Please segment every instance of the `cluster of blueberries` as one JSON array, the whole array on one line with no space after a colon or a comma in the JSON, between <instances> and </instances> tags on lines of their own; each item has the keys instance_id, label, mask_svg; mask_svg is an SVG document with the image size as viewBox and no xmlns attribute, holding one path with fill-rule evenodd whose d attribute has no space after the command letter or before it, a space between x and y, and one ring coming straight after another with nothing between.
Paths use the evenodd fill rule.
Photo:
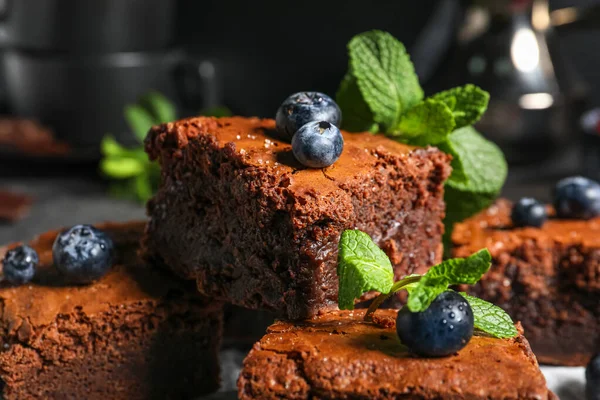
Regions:
<instances>
[{"instance_id":1,"label":"cluster of blueberries","mask_svg":"<svg viewBox=\"0 0 600 400\"><path fill-rule=\"evenodd\" d=\"M70 283L79 284L89 283L102 277L112 265L114 252L114 243L103 231L88 225L77 225L58 235L53 244L52 250L54 267L63 274ZM4 279L13 284L24 284L34 279L39 262L39 256L34 249L26 245L21 245L6 252L3 262L3 271Z\"/></svg>"},{"instance_id":2,"label":"cluster of blueberries","mask_svg":"<svg viewBox=\"0 0 600 400\"><path fill-rule=\"evenodd\" d=\"M554 199L553 204L558 218L579 219L590 219L600 215L600 184L587 178L577 176L563 179L556 184L553 195ZM533 198L521 198L514 206L512 210L511 217L513 224L518 227L530 226L535 227L540 227L545 223L548 218L548 211L545 205Z\"/></svg>"},{"instance_id":3,"label":"cluster of blueberries","mask_svg":"<svg viewBox=\"0 0 600 400\"><path fill-rule=\"evenodd\" d=\"M276 129L281 139L291 142L293 155L303 165L310 168L323 168L331 165L338 160L342 152L344 144L343 138L339 129L341 122L341 111L338 105L327 95L317 92L299 92L288 97L280 106L276 115Z\"/></svg>"}]
</instances>

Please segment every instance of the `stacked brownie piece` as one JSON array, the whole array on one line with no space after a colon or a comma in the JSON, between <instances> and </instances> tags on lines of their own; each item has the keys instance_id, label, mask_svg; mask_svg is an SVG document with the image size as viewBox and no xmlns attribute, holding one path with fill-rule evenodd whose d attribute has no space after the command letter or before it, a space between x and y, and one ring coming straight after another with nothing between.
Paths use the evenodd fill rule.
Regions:
<instances>
[{"instance_id":1,"label":"stacked brownie piece","mask_svg":"<svg viewBox=\"0 0 600 400\"><path fill-rule=\"evenodd\" d=\"M217 119L200 117L183 120L154 127L146 138L146 149L151 158L159 160L162 170L161 185L148 207L150 219L144 244L148 256L152 261L165 265L183 277L197 280L199 291L210 297L253 309L266 309L291 319L306 318L337 307L337 247L342 230L357 228L367 232L390 257L398 277L413 273L421 273L441 259L444 212L443 183L450 173L449 156L434 148L419 149L400 144L381 135L344 133L344 150L339 161L324 169L303 168L293 157L290 144L277 139L274 120L238 117Z\"/></svg>"},{"instance_id":2,"label":"stacked brownie piece","mask_svg":"<svg viewBox=\"0 0 600 400\"><path fill-rule=\"evenodd\" d=\"M254 347L246 359L238 382L240 399L363 399L442 399L503 400L507 399L548 400L558 399L547 389L545 380L538 367L537 361L521 331L517 337L509 339L499 339L483 336L474 336L458 354L442 358L419 358L411 355L398 339L395 325L397 310L378 310L375 321L367 323L363 320L364 310L331 312L300 323L276 322Z\"/></svg>"}]
</instances>

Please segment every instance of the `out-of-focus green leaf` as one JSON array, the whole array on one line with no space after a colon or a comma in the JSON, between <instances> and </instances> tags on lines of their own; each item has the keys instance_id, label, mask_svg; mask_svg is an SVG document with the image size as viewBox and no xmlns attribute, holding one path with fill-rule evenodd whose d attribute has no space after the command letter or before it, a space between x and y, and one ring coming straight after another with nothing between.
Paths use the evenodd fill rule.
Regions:
<instances>
[{"instance_id":1,"label":"out-of-focus green leaf","mask_svg":"<svg viewBox=\"0 0 600 400\"><path fill-rule=\"evenodd\" d=\"M134 158L128 158L115 157L111 158L106 158L101 161L100 166L102 172L107 176L116 179L124 179L134 177L144 172L146 167L142 161Z\"/></svg>"},{"instance_id":2,"label":"out-of-focus green leaf","mask_svg":"<svg viewBox=\"0 0 600 400\"><path fill-rule=\"evenodd\" d=\"M147 133L152 126L156 124L151 114L139 105L129 105L125 107L125 118L129 124L130 128L136 137L141 143L145 138Z\"/></svg>"},{"instance_id":3,"label":"out-of-focus green leaf","mask_svg":"<svg viewBox=\"0 0 600 400\"><path fill-rule=\"evenodd\" d=\"M151 91L142 97L139 104L147 110L153 118L155 124L171 122L177 119L177 115L175 105L161 93L155 91Z\"/></svg>"}]
</instances>

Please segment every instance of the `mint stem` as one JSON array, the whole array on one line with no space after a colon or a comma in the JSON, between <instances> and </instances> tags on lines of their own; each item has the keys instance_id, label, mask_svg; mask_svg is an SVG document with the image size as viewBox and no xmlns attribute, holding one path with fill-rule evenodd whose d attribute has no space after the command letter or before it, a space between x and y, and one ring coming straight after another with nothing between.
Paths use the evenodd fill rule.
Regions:
<instances>
[{"instance_id":1,"label":"mint stem","mask_svg":"<svg viewBox=\"0 0 600 400\"><path fill-rule=\"evenodd\" d=\"M364 320L369 322L372 321L372 316L374 312L378 309L381 304L393 294L404 288L409 285L418 282L423 276L410 276L400 280L395 283L387 294L381 294L372 302L367 311L364 317Z\"/></svg>"}]
</instances>

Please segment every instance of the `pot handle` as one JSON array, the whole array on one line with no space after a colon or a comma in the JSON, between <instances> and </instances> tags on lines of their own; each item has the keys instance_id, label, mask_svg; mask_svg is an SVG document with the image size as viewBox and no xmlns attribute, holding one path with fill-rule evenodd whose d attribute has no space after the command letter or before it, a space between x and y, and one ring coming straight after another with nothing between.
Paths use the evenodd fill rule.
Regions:
<instances>
[{"instance_id":1,"label":"pot handle","mask_svg":"<svg viewBox=\"0 0 600 400\"><path fill-rule=\"evenodd\" d=\"M175 85L184 107L196 111L215 107L224 105L222 104L217 65L213 60L183 59L175 69Z\"/></svg>"}]
</instances>

